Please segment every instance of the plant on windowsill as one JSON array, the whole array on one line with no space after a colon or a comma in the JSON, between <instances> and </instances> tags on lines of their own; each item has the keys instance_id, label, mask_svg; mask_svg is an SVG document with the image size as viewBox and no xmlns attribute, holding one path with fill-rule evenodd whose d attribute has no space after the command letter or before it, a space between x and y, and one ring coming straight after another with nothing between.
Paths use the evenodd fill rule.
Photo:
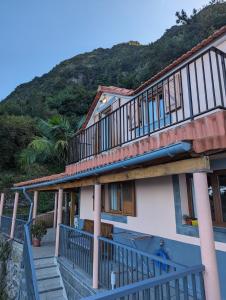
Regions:
<instances>
[{"instance_id":1,"label":"plant on windowsill","mask_svg":"<svg viewBox=\"0 0 226 300\"><path fill-rule=\"evenodd\" d=\"M41 245L41 241L44 236L47 232L47 228L45 222L39 222L37 223L32 225L31 228L31 232L33 239L32 237L33 246L36 247L40 247Z\"/></svg>"},{"instance_id":2,"label":"plant on windowsill","mask_svg":"<svg viewBox=\"0 0 226 300\"><path fill-rule=\"evenodd\" d=\"M190 216L185 214L184 216L183 214L183 220L184 220L186 225L192 225L192 217L190 217Z\"/></svg>"}]
</instances>

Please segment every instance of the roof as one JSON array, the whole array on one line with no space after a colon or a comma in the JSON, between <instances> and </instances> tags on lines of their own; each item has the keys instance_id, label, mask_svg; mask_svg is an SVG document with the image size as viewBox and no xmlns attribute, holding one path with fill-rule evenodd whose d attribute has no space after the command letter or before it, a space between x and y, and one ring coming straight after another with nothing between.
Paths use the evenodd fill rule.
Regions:
<instances>
[{"instance_id":1,"label":"roof","mask_svg":"<svg viewBox=\"0 0 226 300\"><path fill-rule=\"evenodd\" d=\"M103 93L107 93L116 95L127 96L132 96L134 91L131 89L127 89L118 87L110 86L104 86L100 85L98 88L97 93L90 107L85 120L82 126L82 128L85 128L87 125L97 104L100 98Z\"/></svg>"}]
</instances>

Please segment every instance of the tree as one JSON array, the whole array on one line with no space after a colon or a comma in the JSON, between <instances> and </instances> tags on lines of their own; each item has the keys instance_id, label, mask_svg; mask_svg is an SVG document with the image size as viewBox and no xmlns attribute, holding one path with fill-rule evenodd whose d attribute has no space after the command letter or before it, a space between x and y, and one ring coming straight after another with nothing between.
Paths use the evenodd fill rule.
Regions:
<instances>
[{"instance_id":1,"label":"tree","mask_svg":"<svg viewBox=\"0 0 226 300\"><path fill-rule=\"evenodd\" d=\"M20 163L22 167L26 167L36 163L46 164L45 163L51 164L55 164L57 163L59 167L64 167L67 157L69 141L73 134L73 131L67 119L59 115L55 115L47 121L41 120L38 122L39 135L35 136L33 140L29 143L28 147L21 152L20 157Z\"/></svg>"}]
</instances>

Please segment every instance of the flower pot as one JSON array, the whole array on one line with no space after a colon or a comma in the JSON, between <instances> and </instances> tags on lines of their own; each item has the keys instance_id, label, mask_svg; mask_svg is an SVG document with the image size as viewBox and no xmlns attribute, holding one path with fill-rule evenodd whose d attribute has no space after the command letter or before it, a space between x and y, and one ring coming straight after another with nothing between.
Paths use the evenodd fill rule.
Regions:
<instances>
[{"instance_id":1,"label":"flower pot","mask_svg":"<svg viewBox=\"0 0 226 300\"><path fill-rule=\"evenodd\" d=\"M39 239L35 238L33 238L33 246L36 247L40 247L41 245L41 241Z\"/></svg>"},{"instance_id":2,"label":"flower pot","mask_svg":"<svg viewBox=\"0 0 226 300\"><path fill-rule=\"evenodd\" d=\"M185 221L186 225L192 225L192 220L190 219L186 219Z\"/></svg>"},{"instance_id":3,"label":"flower pot","mask_svg":"<svg viewBox=\"0 0 226 300\"><path fill-rule=\"evenodd\" d=\"M192 226L198 226L198 220L192 220Z\"/></svg>"}]
</instances>

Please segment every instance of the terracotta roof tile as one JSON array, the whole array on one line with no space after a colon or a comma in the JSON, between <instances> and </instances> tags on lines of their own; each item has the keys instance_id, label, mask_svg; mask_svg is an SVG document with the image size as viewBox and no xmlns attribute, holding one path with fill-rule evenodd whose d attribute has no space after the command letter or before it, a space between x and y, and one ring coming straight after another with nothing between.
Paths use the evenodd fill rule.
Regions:
<instances>
[{"instance_id":1,"label":"terracotta roof tile","mask_svg":"<svg viewBox=\"0 0 226 300\"><path fill-rule=\"evenodd\" d=\"M138 93L142 90L144 89L152 83L159 79L160 78L168 72L183 62L188 59L193 55L197 53L198 51L207 46L211 43L213 42L222 35L226 33L226 25L222 27L207 38L202 41L190 50L184 54L174 61L169 65L144 83L134 90L134 95Z\"/></svg>"},{"instance_id":2,"label":"terracotta roof tile","mask_svg":"<svg viewBox=\"0 0 226 300\"><path fill-rule=\"evenodd\" d=\"M110 93L118 95L127 96L129 96L133 94L133 90L129 89L122 88L118 87L110 86L101 86L101 84L98 88L97 93L90 107L85 120L82 126L82 128L85 128L87 125L96 106L100 98L103 93Z\"/></svg>"}]
</instances>

